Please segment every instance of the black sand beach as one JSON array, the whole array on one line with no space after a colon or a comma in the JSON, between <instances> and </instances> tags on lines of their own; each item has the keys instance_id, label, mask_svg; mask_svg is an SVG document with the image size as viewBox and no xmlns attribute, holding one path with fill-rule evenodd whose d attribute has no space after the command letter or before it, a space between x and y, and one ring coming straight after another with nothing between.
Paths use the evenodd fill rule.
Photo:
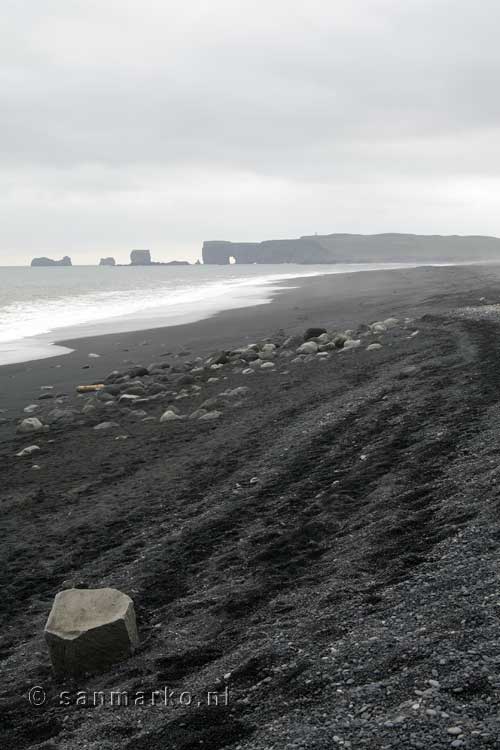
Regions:
<instances>
[{"instance_id":1,"label":"black sand beach","mask_svg":"<svg viewBox=\"0 0 500 750\"><path fill-rule=\"evenodd\" d=\"M300 288L282 291L271 304L233 311L190 325L66 342L75 352L67 356L0 368L0 409L7 409L0 430L1 535L0 728L1 747L104 750L284 749L500 747L499 552L500 317L490 305L500 304L500 266L434 268L301 279ZM117 587L135 600L141 645L133 656L105 673L62 682L54 680L42 632L55 593L71 587ZM74 393L78 384L104 381L109 373L155 362L168 364L155 397L132 408L114 397L106 403ZM249 375L233 364L205 368L196 358L268 340L277 345L275 367ZM293 362L296 347L284 341L314 325L337 333L350 329L359 347ZM56 407L75 411L73 420L34 434L15 434L26 405L38 403L41 422ZM221 415L210 422L184 418L161 424L158 419L170 406L186 417L208 400ZM92 706L93 691L126 691L128 707ZM152 705L146 696L168 686L174 705ZM43 686L47 697L43 706L31 706L27 696L32 686ZM377 335L365 326L388 317L399 321ZM156 375L140 375L149 398ZM207 690L220 694L219 706L206 706ZM34 443L40 450L24 458L15 454ZM250 390L237 398L223 394L242 386ZM191 706L181 705L181 691L192 696ZM116 424L108 429L93 429L106 420ZM77 690L88 698L77 706ZM133 704L140 692L147 705ZM60 703L63 689L71 698Z\"/></svg>"}]
</instances>

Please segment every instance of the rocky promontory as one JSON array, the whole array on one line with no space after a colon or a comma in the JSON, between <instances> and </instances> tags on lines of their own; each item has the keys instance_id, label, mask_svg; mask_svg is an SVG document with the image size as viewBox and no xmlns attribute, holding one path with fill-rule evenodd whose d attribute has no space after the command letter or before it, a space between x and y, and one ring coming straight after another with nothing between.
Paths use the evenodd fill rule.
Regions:
<instances>
[{"instance_id":1,"label":"rocky promontory","mask_svg":"<svg viewBox=\"0 0 500 750\"><path fill-rule=\"evenodd\" d=\"M72 266L72 262L70 256L64 256L61 260L57 260L51 259L47 257L40 257L34 258L31 262L31 267L43 267L66 266Z\"/></svg>"},{"instance_id":2,"label":"rocky promontory","mask_svg":"<svg viewBox=\"0 0 500 750\"><path fill-rule=\"evenodd\" d=\"M386 233L373 235L347 234L312 235L293 239L271 240L260 242L244 242L210 241L204 242L202 251L204 264L251 264L258 263L268 264L281 263L324 264L354 262L406 262L413 263L454 262L477 260L490 260L497 261L500 257L500 238L484 236L451 236Z\"/></svg>"}]
</instances>

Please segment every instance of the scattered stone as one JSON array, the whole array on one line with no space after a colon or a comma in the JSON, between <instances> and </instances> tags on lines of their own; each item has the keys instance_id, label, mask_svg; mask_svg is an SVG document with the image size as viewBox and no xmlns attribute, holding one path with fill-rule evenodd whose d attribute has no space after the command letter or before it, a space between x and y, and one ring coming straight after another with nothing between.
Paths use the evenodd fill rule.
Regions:
<instances>
[{"instance_id":1,"label":"scattered stone","mask_svg":"<svg viewBox=\"0 0 500 750\"><path fill-rule=\"evenodd\" d=\"M251 368L245 368L244 370L243 368L242 375L248 376L246 375L251 375L255 374L255 371Z\"/></svg>"},{"instance_id":2,"label":"scattered stone","mask_svg":"<svg viewBox=\"0 0 500 750\"><path fill-rule=\"evenodd\" d=\"M127 371L127 375L131 378L143 377L147 375L149 375L149 373L148 369L142 366L136 366Z\"/></svg>"},{"instance_id":3,"label":"scattered stone","mask_svg":"<svg viewBox=\"0 0 500 750\"><path fill-rule=\"evenodd\" d=\"M358 339L359 340L348 339L344 344L342 351L348 350L352 349L357 348L361 345L361 341Z\"/></svg>"},{"instance_id":4,"label":"scattered stone","mask_svg":"<svg viewBox=\"0 0 500 750\"><path fill-rule=\"evenodd\" d=\"M23 449L16 454L17 457L22 457L31 455L36 452L40 450L40 447L36 445L32 445Z\"/></svg>"},{"instance_id":5,"label":"scattered stone","mask_svg":"<svg viewBox=\"0 0 500 750\"><path fill-rule=\"evenodd\" d=\"M175 412L173 409L168 409L160 418L160 423L164 423L166 422L179 420L184 418L183 417Z\"/></svg>"},{"instance_id":6,"label":"scattered stone","mask_svg":"<svg viewBox=\"0 0 500 750\"><path fill-rule=\"evenodd\" d=\"M18 432L23 434L28 433L37 432L41 431L44 427L42 423L38 418L34 417L29 418L25 419L18 425L17 430Z\"/></svg>"},{"instance_id":7,"label":"scattered stone","mask_svg":"<svg viewBox=\"0 0 500 750\"><path fill-rule=\"evenodd\" d=\"M207 410L203 408L200 408L195 411L189 416L189 419L197 419L207 414Z\"/></svg>"},{"instance_id":8,"label":"scattered stone","mask_svg":"<svg viewBox=\"0 0 500 750\"><path fill-rule=\"evenodd\" d=\"M107 421L100 423L93 428L94 430L99 431L103 431L112 429L116 427L119 427L118 423L117 423L113 421Z\"/></svg>"},{"instance_id":9,"label":"scattered stone","mask_svg":"<svg viewBox=\"0 0 500 750\"><path fill-rule=\"evenodd\" d=\"M306 342L311 339L316 338L327 332L325 328L315 327L311 327L306 330L303 337Z\"/></svg>"},{"instance_id":10,"label":"scattered stone","mask_svg":"<svg viewBox=\"0 0 500 750\"><path fill-rule=\"evenodd\" d=\"M60 409L56 408L47 414L46 422L51 425L61 426L70 424L75 421L76 414L73 410L69 409Z\"/></svg>"},{"instance_id":11,"label":"scattered stone","mask_svg":"<svg viewBox=\"0 0 500 750\"><path fill-rule=\"evenodd\" d=\"M237 398L246 396L250 392L250 388L245 386L241 386L233 389L220 394L222 396L226 396L230 398Z\"/></svg>"},{"instance_id":12,"label":"scattered stone","mask_svg":"<svg viewBox=\"0 0 500 750\"><path fill-rule=\"evenodd\" d=\"M91 352L93 353L89 353L88 356L90 358L100 358L101 355Z\"/></svg>"},{"instance_id":13,"label":"scattered stone","mask_svg":"<svg viewBox=\"0 0 500 750\"><path fill-rule=\"evenodd\" d=\"M343 334L338 334L333 340L334 345L337 349L341 349L343 348L345 343L348 339L346 338L348 337Z\"/></svg>"},{"instance_id":14,"label":"scattered stone","mask_svg":"<svg viewBox=\"0 0 500 750\"><path fill-rule=\"evenodd\" d=\"M206 413L199 417L199 421L211 421L219 418L222 416L222 412L220 411L215 410L213 411L206 412Z\"/></svg>"},{"instance_id":15,"label":"scattered stone","mask_svg":"<svg viewBox=\"0 0 500 750\"><path fill-rule=\"evenodd\" d=\"M399 325L399 321L398 319L393 317L389 317L383 321L383 323L386 327L388 329L393 328Z\"/></svg>"},{"instance_id":16,"label":"scattered stone","mask_svg":"<svg viewBox=\"0 0 500 750\"><path fill-rule=\"evenodd\" d=\"M260 369L263 370L271 370L275 368L275 363L273 362L264 362L261 367Z\"/></svg>"},{"instance_id":17,"label":"scattered stone","mask_svg":"<svg viewBox=\"0 0 500 750\"><path fill-rule=\"evenodd\" d=\"M31 414L39 410L40 409L40 405L36 404L30 404L23 409L24 413Z\"/></svg>"},{"instance_id":18,"label":"scattered stone","mask_svg":"<svg viewBox=\"0 0 500 750\"><path fill-rule=\"evenodd\" d=\"M326 332L317 337L317 343L320 345L325 345L331 342L328 334Z\"/></svg>"},{"instance_id":19,"label":"scattered stone","mask_svg":"<svg viewBox=\"0 0 500 750\"><path fill-rule=\"evenodd\" d=\"M82 409L82 414L87 415L92 413L96 411L98 404L98 402L93 399L89 399L89 401L87 401Z\"/></svg>"},{"instance_id":20,"label":"scattered stone","mask_svg":"<svg viewBox=\"0 0 500 750\"><path fill-rule=\"evenodd\" d=\"M378 343L372 343L365 349L368 351L373 351L383 349L382 344Z\"/></svg>"},{"instance_id":21,"label":"scattered stone","mask_svg":"<svg viewBox=\"0 0 500 750\"><path fill-rule=\"evenodd\" d=\"M48 647L53 668L57 675L78 675L89 672L104 670L133 653L139 642L133 603L130 597L115 589L105 588L101 589L67 589L57 594L47 621L44 634Z\"/></svg>"},{"instance_id":22,"label":"scattered stone","mask_svg":"<svg viewBox=\"0 0 500 750\"><path fill-rule=\"evenodd\" d=\"M451 735L456 736L462 734L463 732L462 728L458 726L453 726L455 727L448 727L447 729L447 733Z\"/></svg>"},{"instance_id":23,"label":"scattered stone","mask_svg":"<svg viewBox=\"0 0 500 750\"><path fill-rule=\"evenodd\" d=\"M312 341L308 341L302 344L296 351L297 354L315 354L318 350L318 346L316 342Z\"/></svg>"},{"instance_id":24,"label":"scattered stone","mask_svg":"<svg viewBox=\"0 0 500 750\"><path fill-rule=\"evenodd\" d=\"M399 378L401 379L405 379L411 377L416 374L417 374L418 370L418 366L412 365L402 369L399 374Z\"/></svg>"},{"instance_id":25,"label":"scattered stone","mask_svg":"<svg viewBox=\"0 0 500 750\"><path fill-rule=\"evenodd\" d=\"M130 403L135 401L141 398L141 396L137 394L126 393L122 395L121 395L119 399L118 399L120 403L125 403L129 402Z\"/></svg>"}]
</instances>

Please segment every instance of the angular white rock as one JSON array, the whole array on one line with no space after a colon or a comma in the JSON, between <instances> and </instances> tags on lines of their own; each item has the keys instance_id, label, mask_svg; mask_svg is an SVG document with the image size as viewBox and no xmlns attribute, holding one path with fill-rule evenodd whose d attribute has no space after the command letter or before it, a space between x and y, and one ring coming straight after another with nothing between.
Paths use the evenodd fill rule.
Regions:
<instances>
[{"instance_id":1,"label":"angular white rock","mask_svg":"<svg viewBox=\"0 0 500 750\"><path fill-rule=\"evenodd\" d=\"M76 675L88 672L101 671L130 655L138 644L138 637L133 602L128 596L113 588L101 589L67 589L57 594L47 621L44 633L54 671L60 675Z\"/></svg>"}]
</instances>

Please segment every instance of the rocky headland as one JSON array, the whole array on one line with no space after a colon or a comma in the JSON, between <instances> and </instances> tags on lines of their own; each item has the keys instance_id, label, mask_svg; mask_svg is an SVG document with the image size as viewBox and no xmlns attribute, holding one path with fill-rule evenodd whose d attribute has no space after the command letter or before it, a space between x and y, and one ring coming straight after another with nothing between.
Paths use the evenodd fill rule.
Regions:
<instances>
[{"instance_id":1,"label":"rocky headland","mask_svg":"<svg viewBox=\"0 0 500 750\"><path fill-rule=\"evenodd\" d=\"M338 234L304 236L296 239L269 240L261 242L206 241L203 245L202 254L204 264L228 264L232 262L244 264L257 263L293 263L316 264L360 262L398 262L419 263L468 261L472 259L500 261L500 238L481 236L449 236L388 233L374 235Z\"/></svg>"},{"instance_id":2,"label":"rocky headland","mask_svg":"<svg viewBox=\"0 0 500 750\"><path fill-rule=\"evenodd\" d=\"M70 256L64 256L62 259L58 260L51 259L47 257L41 257L33 258L31 262L31 267L45 267L64 266L62 267L72 266L72 262Z\"/></svg>"}]
</instances>

